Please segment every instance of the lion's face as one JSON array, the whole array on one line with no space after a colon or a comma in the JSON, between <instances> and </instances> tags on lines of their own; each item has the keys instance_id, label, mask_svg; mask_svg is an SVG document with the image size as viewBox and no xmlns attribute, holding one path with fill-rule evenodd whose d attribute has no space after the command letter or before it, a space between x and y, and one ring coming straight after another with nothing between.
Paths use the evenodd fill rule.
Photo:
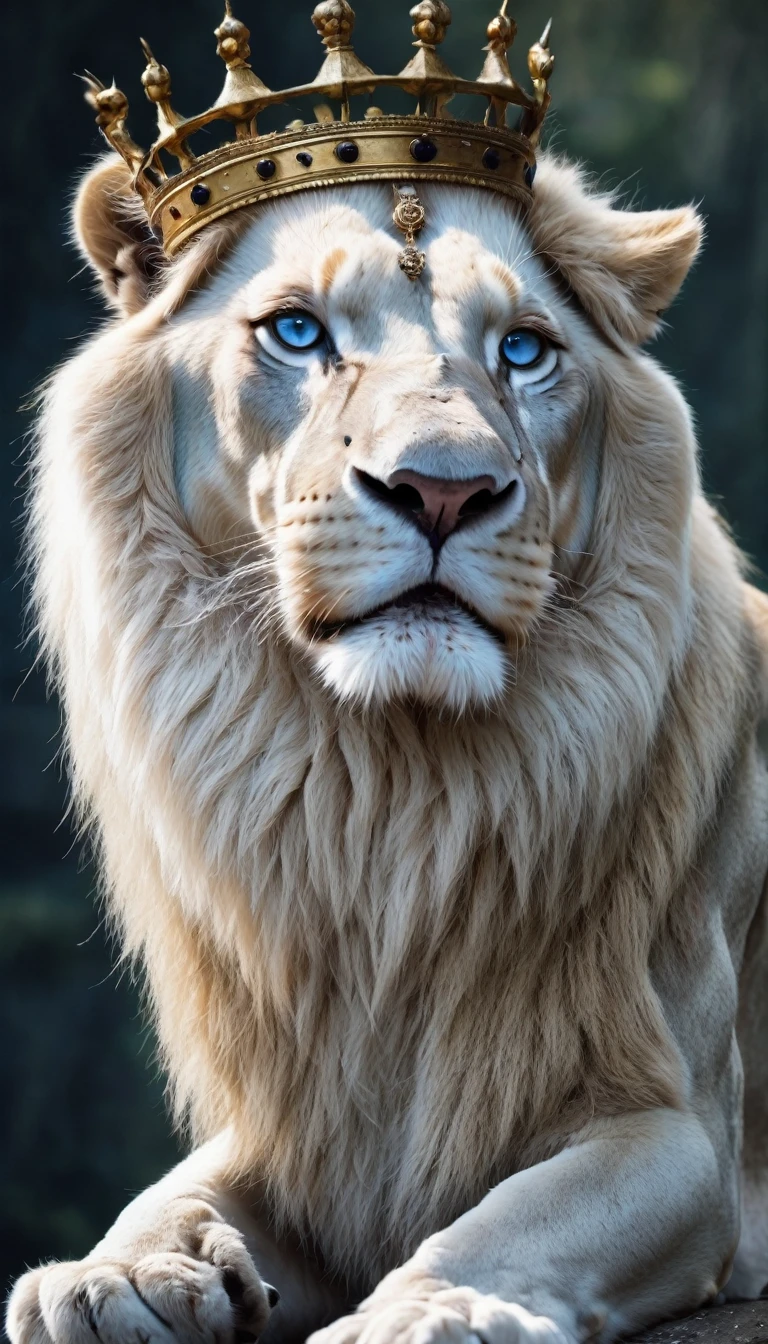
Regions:
<instances>
[{"instance_id":1,"label":"lion's face","mask_svg":"<svg viewBox=\"0 0 768 1344\"><path fill-rule=\"evenodd\" d=\"M513 678L516 653L532 633L554 588L553 555L582 549L590 516L589 474L579 440L598 340L559 296L511 207L486 195L433 188L427 196L426 271L418 282L410 282L397 265L402 242L391 223L391 188L360 190L359 207L313 197L278 205L253 223L209 291L192 302L176 327L175 360L180 388L203 375L218 448L213 457L194 442L201 434L202 400L177 433L178 472L185 509L199 535L214 548L254 526L264 545L260 582L279 612L285 634L340 696L368 702L403 697L457 710L495 700Z\"/></svg>"}]
</instances>

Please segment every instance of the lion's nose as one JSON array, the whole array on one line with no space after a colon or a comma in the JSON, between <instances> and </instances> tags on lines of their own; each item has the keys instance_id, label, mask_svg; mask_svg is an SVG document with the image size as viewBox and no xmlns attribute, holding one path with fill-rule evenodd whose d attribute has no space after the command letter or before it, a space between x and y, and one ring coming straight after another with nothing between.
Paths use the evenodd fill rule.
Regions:
<instances>
[{"instance_id":1,"label":"lion's nose","mask_svg":"<svg viewBox=\"0 0 768 1344\"><path fill-rule=\"evenodd\" d=\"M464 480L453 480L427 476L408 469L397 470L384 481L358 469L356 473L358 480L368 491L400 513L412 516L417 525L427 534L437 548L464 518L483 515L511 496L517 484L516 478L501 490L496 490L496 483L491 476L486 475Z\"/></svg>"}]
</instances>

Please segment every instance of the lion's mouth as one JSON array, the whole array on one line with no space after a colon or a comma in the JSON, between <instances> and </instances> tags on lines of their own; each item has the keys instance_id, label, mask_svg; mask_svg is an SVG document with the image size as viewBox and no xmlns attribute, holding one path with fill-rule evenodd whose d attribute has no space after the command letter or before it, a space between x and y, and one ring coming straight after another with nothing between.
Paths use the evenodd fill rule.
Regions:
<instances>
[{"instance_id":1,"label":"lion's mouth","mask_svg":"<svg viewBox=\"0 0 768 1344\"><path fill-rule=\"evenodd\" d=\"M331 640L386 613L395 616L398 612L419 614L439 620L459 611L467 616L498 643L505 647L506 642L504 634L489 622L469 603L452 591L438 584L428 583L410 588L396 597L389 599L357 616L339 621L313 621L309 636L313 640Z\"/></svg>"}]
</instances>

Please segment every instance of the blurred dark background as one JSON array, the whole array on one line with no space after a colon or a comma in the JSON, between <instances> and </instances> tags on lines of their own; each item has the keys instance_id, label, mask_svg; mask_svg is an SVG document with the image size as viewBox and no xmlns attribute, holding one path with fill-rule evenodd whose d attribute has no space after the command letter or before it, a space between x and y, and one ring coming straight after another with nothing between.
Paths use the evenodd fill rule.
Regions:
<instances>
[{"instance_id":1,"label":"blurred dark background","mask_svg":"<svg viewBox=\"0 0 768 1344\"><path fill-rule=\"evenodd\" d=\"M117 969L93 898L94 876L65 816L66 786L56 761L59 715L21 635L24 594L18 558L24 490L26 402L39 382L101 318L100 305L67 240L68 204L78 175L100 150L99 140L72 73L87 68L117 82L133 101L132 133L146 142L151 115L141 93L138 36L144 34L173 74L175 104L188 112L199 111L218 94L221 72L210 31L220 19L218 0L136 0L129 6L107 6L97 0L38 0L33 14L17 5L3 16L3 87L10 95L3 122L2 249L5 339L0 378L0 1033L0 1287L38 1258L80 1256L97 1240L131 1193L153 1180L177 1152L163 1108L163 1088L133 986ZM556 67L548 143L585 160L606 185L621 187L627 202L648 208L696 200L708 219L708 245L655 351L680 378L699 422L706 485L758 567L768 568L766 413L768 274L768 3L758 0L510 0L521 31L511 61L519 77L525 75L525 51L552 9ZM253 68L274 88L300 82L319 67L321 50L309 17L311 0L235 0L235 12L252 27ZM379 70L398 70L410 55L407 0L359 0L356 46L362 58ZM452 0L454 21L442 53L466 77L476 73L493 0Z\"/></svg>"}]
</instances>

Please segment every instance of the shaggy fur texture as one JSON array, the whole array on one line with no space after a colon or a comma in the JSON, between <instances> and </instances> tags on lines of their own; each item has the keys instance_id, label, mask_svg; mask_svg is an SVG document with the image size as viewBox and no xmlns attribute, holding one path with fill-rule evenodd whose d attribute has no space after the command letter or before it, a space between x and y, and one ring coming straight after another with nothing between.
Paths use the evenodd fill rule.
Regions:
<instances>
[{"instance_id":1,"label":"shaggy fur texture","mask_svg":"<svg viewBox=\"0 0 768 1344\"><path fill-rule=\"evenodd\" d=\"M477 1201L493 1182L554 1152L588 1119L683 1103L687 1081L651 981L655 948L685 936L698 911L686 880L715 822L732 764L751 717L756 661L736 552L700 492L689 414L671 378L624 343L648 336L681 280L699 237L690 212L672 212L657 226L670 236L670 260L646 283L648 236L635 217L600 247L609 203L586 193L573 170L544 166L530 229L535 245L571 287L613 351L592 388L602 433L600 473L589 547L567 562L569 586L548 601L516 666L515 684L493 710L449 717L398 703L350 712L319 681L315 667L284 637L265 589L199 544L188 526L174 484L171 381L166 362L166 323L247 225L246 217L209 231L179 261L150 305L98 334L51 382L39 437L32 523L37 604L45 650L64 701L77 804L98 837L109 901L128 952L144 965L177 1112L201 1138L233 1125L243 1172L262 1176L278 1224L311 1236L328 1265L368 1286L431 1232Z\"/></svg>"}]
</instances>

